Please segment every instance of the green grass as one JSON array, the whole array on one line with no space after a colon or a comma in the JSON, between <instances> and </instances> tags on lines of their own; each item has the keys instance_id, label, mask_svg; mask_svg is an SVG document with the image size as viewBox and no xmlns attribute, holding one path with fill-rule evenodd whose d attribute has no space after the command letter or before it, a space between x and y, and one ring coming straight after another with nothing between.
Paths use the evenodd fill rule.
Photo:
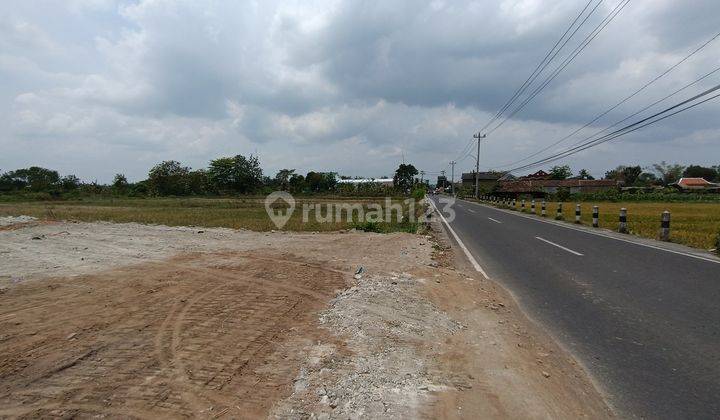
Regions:
<instances>
[{"instance_id":1,"label":"green grass","mask_svg":"<svg viewBox=\"0 0 720 420\"><path fill-rule=\"evenodd\" d=\"M39 201L8 203L0 203L0 216L12 216L27 215L49 220L108 221L121 223L132 222L173 226L189 226L222 227L260 231L267 231L277 229L266 212L263 198L222 199L194 198L173 198L141 199L123 198L74 201ZM358 219L355 212L349 220L344 212L342 219L329 222L319 222L316 218L316 210L311 210L307 213L309 217L307 223L303 223L303 204L323 204L320 216L326 216L327 204L360 204L366 212L370 205L378 204L385 208L385 199L345 199L320 197L309 199L297 199L294 213L283 229L293 231L331 231L352 228L365 229L380 232L415 232L419 224L408 222L408 206L402 204L404 200L394 199L393 204L403 205L404 220L398 222L395 212L391 222L374 223L368 224ZM420 205L416 205L416 212L420 210Z\"/></svg>"},{"instance_id":2,"label":"green grass","mask_svg":"<svg viewBox=\"0 0 720 420\"><path fill-rule=\"evenodd\" d=\"M626 207L629 233L646 238L658 239L662 211L667 210L671 212L671 220L670 241L705 250L715 248L720 232L720 203L674 203L666 202L662 203L644 202L602 202L596 203L586 202L581 204L581 220L584 225L592 225L592 206L599 205L599 224L601 228L617 230L620 208ZM565 202L563 206L563 217L566 222L575 222L575 203ZM547 202L547 219L556 219L557 202ZM536 201L536 213L539 217L541 211L541 201ZM526 213L530 214L530 201L526 201ZM517 201L516 209L520 211L520 201Z\"/></svg>"}]
</instances>

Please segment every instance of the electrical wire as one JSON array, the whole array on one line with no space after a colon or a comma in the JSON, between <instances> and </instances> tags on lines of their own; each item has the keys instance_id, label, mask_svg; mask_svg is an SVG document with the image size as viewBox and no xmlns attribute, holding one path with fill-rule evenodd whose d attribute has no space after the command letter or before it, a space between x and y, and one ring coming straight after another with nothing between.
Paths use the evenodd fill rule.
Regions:
<instances>
[{"instance_id":1,"label":"electrical wire","mask_svg":"<svg viewBox=\"0 0 720 420\"><path fill-rule=\"evenodd\" d=\"M575 49L545 80L542 84L538 87L510 114L503 119L500 123L490 130L487 134L491 134L504 125L510 119L525 107L531 101L545 89L568 65L572 63L577 56L607 27L628 4L631 0L622 0L618 4Z\"/></svg>"},{"instance_id":2,"label":"electrical wire","mask_svg":"<svg viewBox=\"0 0 720 420\"><path fill-rule=\"evenodd\" d=\"M709 44L720 36L719 32L676 63L619 102L598 115L581 127L564 137L544 148L522 159L495 167L499 168L510 166L526 161L563 142L594 123L606 115L625 103L668 74L693 56ZM669 95L632 115L625 119L620 121L609 127L606 130L614 126L663 101L688 88L711 75L720 70L719 67Z\"/></svg>"},{"instance_id":3,"label":"electrical wire","mask_svg":"<svg viewBox=\"0 0 720 420\"><path fill-rule=\"evenodd\" d=\"M580 28L594 12L603 0L597 4L559 48L558 46L585 12L594 0L589 0L585 6L549 51L524 82L514 93L511 97L501 108L480 130L480 133L493 123L497 119L514 103L516 99L522 95L537 78L549 65L565 46Z\"/></svg>"},{"instance_id":4,"label":"electrical wire","mask_svg":"<svg viewBox=\"0 0 720 420\"><path fill-rule=\"evenodd\" d=\"M714 99L720 96L719 94L703 100L694 104L686 105L712 93L720 89L720 84L713 87L679 103L624 127L597 139L591 140L563 151L534 162L509 170L511 172L521 170L555 161L614 139L625 135L661 121ZM667 114L669 112L674 110L674 112Z\"/></svg>"}]
</instances>

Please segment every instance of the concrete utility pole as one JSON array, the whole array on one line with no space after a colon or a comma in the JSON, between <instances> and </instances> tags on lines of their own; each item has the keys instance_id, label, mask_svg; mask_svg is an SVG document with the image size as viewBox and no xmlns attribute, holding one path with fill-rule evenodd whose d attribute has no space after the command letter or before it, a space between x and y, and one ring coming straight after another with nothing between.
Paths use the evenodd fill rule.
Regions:
<instances>
[{"instance_id":1,"label":"concrete utility pole","mask_svg":"<svg viewBox=\"0 0 720 420\"><path fill-rule=\"evenodd\" d=\"M451 192L454 196L454 169L456 162L457 161L451 161L450 164L452 169L451 170Z\"/></svg>"},{"instance_id":2,"label":"concrete utility pole","mask_svg":"<svg viewBox=\"0 0 720 420\"><path fill-rule=\"evenodd\" d=\"M475 183L475 191L474 196L477 200L479 193L479 163L480 147L480 143L481 139L486 138L486 135L480 134L482 133L478 133L473 136L473 138L477 139L477 155L476 160Z\"/></svg>"}]
</instances>

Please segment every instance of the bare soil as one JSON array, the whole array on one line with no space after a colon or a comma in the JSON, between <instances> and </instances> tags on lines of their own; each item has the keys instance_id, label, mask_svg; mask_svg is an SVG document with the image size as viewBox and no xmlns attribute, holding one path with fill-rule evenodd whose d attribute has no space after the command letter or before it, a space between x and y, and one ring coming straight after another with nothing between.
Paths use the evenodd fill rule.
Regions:
<instances>
[{"instance_id":1,"label":"bare soil","mask_svg":"<svg viewBox=\"0 0 720 420\"><path fill-rule=\"evenodd\" d=\"M443 242L427 236L404 234L379 235L355 232L326 234L264 233L231 230L102 223L43 223L24 219L0 228L0 417L16 418L104 416L134 418L200 417L383 418L431 417L548 418L609 417L613 415L582 369L519 312L509 296L491 282L480 280L462 266ZM353 276L359 266L363 267L362 275Z\"/></svg>"}]
</instances>

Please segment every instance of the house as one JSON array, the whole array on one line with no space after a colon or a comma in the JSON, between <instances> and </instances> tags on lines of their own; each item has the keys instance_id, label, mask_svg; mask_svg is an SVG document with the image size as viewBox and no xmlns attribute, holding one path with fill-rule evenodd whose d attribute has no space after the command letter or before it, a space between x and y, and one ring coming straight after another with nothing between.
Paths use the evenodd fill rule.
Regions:
<instances>
[{"instance_id":1,"label":"house","mask_svg":"<svg viewBox=\"0 0 720 420\"><path fill-rule=\"evenodd\" d=\"M535 173L524 176L519 178L519 179L524 180L549 180L551 175L543 170L540 170Z\"/></svg>"},{"instance_id":2,"label":"house","mask_svg":"<svg viewBox=\"0 0 720 420\"><path fill-rule=\"evenodd\" d=\"M493 187L497 185L499 179L507 174L500 172L478 172L478 183L480 188L486 190L492 189ZM463 187L467 187L474 188L475 184L475 172L468 173L462 173L461 182Z\"/></svg>"},{"instance_id":3,"label":"house","mask_svg":"<svg viewBox=\"0 0 720 420\"><path fill-rule=\"evenodd\" d=\"M566 189L570 194L579 193L590 193L619 188L618 182L614 180L591 180L571 179L561 180L539 179L525 179L521 178L517 180L507 181L500 181L499 193L509 196L529 195L536 196L543 196L549 194L555 194L561 189Z\"/></svg>"},{"instance_id":4,"label":"house","mask_svg":"<svg viewBox=\"0 0 720 420\"><path fill-rule=\"evenodd\" d=\"M695 178L683 177L677 182L671 185L677 188L682 191L709 191L720 192L720 184L714 183L708 181L703 178Z\"/></svg>"}]
</instances>

